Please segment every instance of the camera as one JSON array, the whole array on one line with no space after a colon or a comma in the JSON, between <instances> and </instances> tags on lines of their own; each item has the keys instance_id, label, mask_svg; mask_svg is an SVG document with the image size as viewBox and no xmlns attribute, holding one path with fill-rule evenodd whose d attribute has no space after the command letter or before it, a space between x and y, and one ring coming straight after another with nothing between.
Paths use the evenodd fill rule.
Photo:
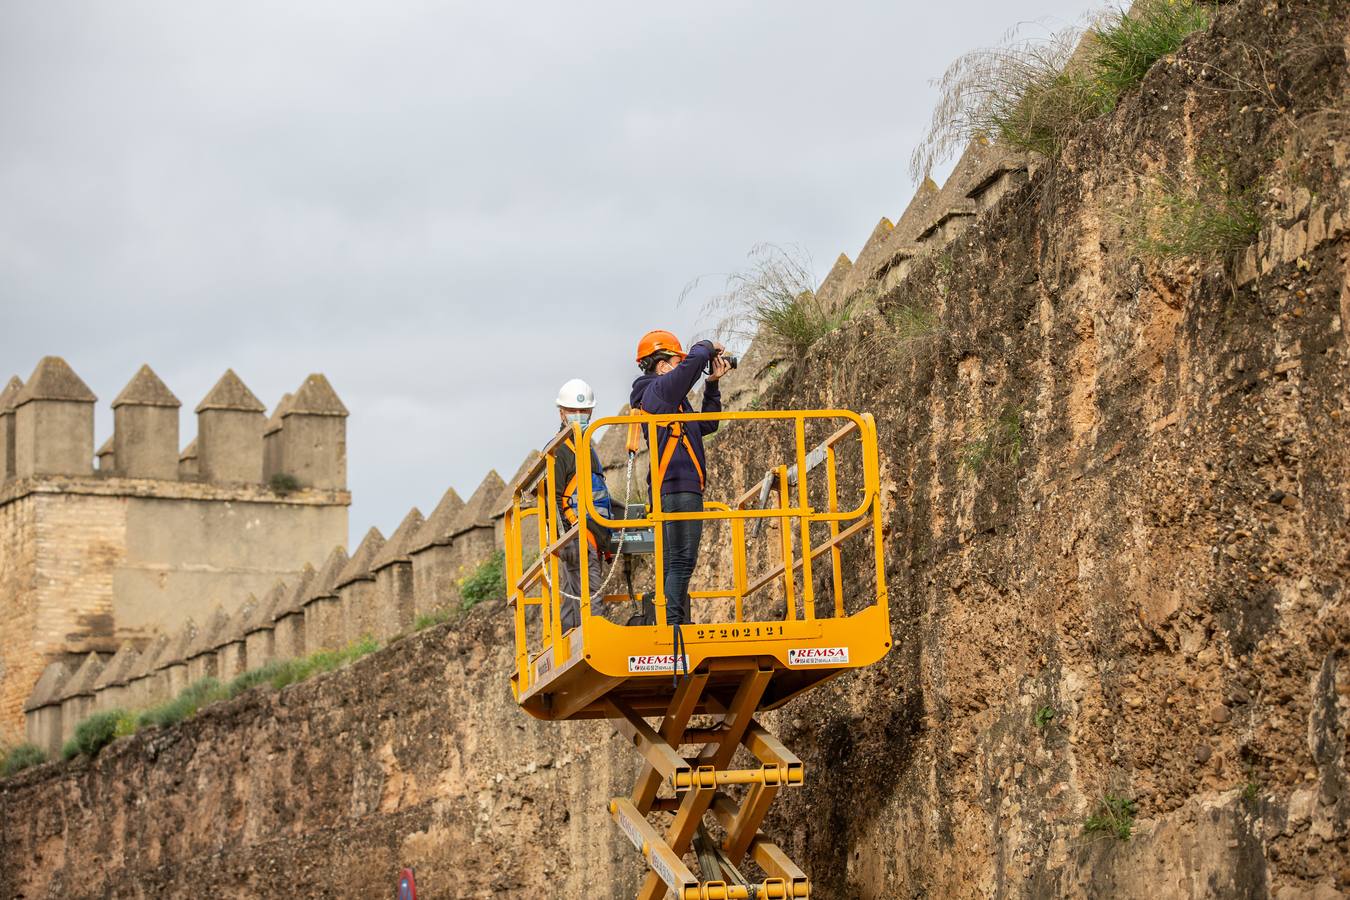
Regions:
<instances>
[{"instance_id":1,"label":"camera","mask_svg":"<svg viewBox=\"0 0 1350 900\"><path fill-rule=\"evenodd\" d=\"M728 364L730 369L736 369L738 364L738 359L735 355L728 354L722 351L719 351L714 355L714 359L719 358L725 360ZM712 363L711 360L705 370L705 374L712 374Z\"/></svg>"}]
</instances>

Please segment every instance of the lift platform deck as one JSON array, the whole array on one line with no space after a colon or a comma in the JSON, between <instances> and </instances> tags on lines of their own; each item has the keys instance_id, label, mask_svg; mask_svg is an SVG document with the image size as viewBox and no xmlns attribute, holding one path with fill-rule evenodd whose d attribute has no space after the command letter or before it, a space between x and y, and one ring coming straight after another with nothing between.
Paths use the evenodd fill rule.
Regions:
<instances>
[{"instance_id":1,"label":"lift platform deck","mask_svg":"<svg viewBox=\"0 0 1350 900\"><path fill-rule=\"evenodd\" d=\"M670 890L680 900L810 897L809 878L757 829L778 792L804 783L804 765L754 718L843 672L872 664L887 654L892 642L885 585L880 479L875 425L870 416L841 410L614 416L561 432L513 487L504 527L508 595L514 611L516 666L511 685L517 701L530 715L547 720L608 718L646 761L632 795L611 800L610 813L650 866L638 898L654 900ZM556 451L570 435L575 447L586 447L600 428L629 426L632 451L634 429L647 429L648 446L656 446L659 426L712 420L722 423L757 422L760 429L787 429L788 459L779 461L728 503L706 500L702 513L663 513L657 489L643 517L606 518L583 490L576 523L568 528L557 507ZM650 578L656 625L619 625L592 609L592 604L636 605L641 597L607 591L620 561L594 585L588 567L580 567L579 628L562 629L561 554L594 520L622 533L650 529L654 573L663 572L663 523L692 519L705 522L701 559L722 561L718 575L724 583L690 591L693 624L669 626L661 576ZM846 503L840 504L841 466L859 469ZM577 453L577 484L591 484L589 453ZM739 872L747 855L765 875L753 883ZM661 813L674 816L663 834L650 820ZM694 848L702 878L683 859ZM808 436L814 431L824 436L808 451ZM685 745L701 748L691 757L679 752ZM694 716L711 717L695 727Z\"/></svg>"}]
</instances>

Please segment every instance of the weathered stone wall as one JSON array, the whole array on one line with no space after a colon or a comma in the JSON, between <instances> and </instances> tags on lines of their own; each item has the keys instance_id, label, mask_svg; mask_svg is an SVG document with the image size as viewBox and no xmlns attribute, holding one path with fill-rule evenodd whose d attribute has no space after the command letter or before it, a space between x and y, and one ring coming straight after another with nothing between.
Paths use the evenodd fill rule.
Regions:
<instances>
[{"instance_id":1,"label":"weathered stone wall","mask_svg":"<svg viewBox=\"0 0 1350 900\"><path fill-rule=\"evenodd\" d=\"M339 493L318 492L281 498L262 490L230 502L130 498L127 502L126 557L115 573L114 589L118 638L146 637L159 631L172 632L190 617L202 621L216 603L224 604L229 612L250 593L261 595L278 579L293 576L306 561L321 561L334 546L345 546L348 526L347 510Z\"/></svg>"},{"instance_id":2,"label":"weathered stone wall","mask_svg":"<svg viewBox=\"0 0 1350 900\"><path fill-rule=\"evenodd\" d=\"M624 793L635 777L632 754L612 741L608 728L599 722L558 725L534 721L517 710L503 675L512 663L508 620L497 609L480 609L456 626L431 628L340 671L278 692L255 692L211 708L172 730L153 730L113 744L91 763L80 762L57 773L55 764L0 783L0 897L304 896L309 897L387 897L401 865L416 866L422 895L431 898L495 897L540 892L552 897L617 896L637 890L630 844L611 826L601 799Z\"/></svg>"},{"instance_id":3,"label":"weathered stone wall","mask_svg":"<svg viewBox=\"0 0 1350 900\"><path fill-rule=\"evenodd\" d=\"M279 578L292 576L308 560L321 558L347 538L347 494L311 491L280 497L265 488L107 479L48 478L13 482L0 489L0 619L6 623L0 641L7 664L0 676L0 744L23 739L22 707L47 662L93 652L112 654L127 639L142 647L155 634L175 631L191 618L202 622L218 603L232 611L251 593L263 593Z\"/></svg>"},{"instance_id":4,"label":"weathered stone wall","mask_svg":"<svg viewBox=\"0 0 1350 900\"><path fill-rule=\"evenodd\" d=\"M881 297L880 312L823 341L768 389L760 408L840 406L876 413L883 446L884 481L893 498L887 569L897 648L882 664L817 691L770 719L810 772L805 789L786 793L766 828L814 876L823 896L1332 897L1350 889L1350 785L1347 781L1350 513L1350 401L1347 394L1350 318L1350 117L1345 90L1346 5L1237 3L1224 8L1215 27L1157 66L1117 110L937 252L913 258L907 276ZM1132 238L1142 192L1163 172L1189 185L1215 163L1256 197L1263 225L1249 252L1213 259L1151 257ZM710 479L732 479L772 441L753 429L733 429L717 440ZM1084 828L1108 795L1135 800L1138 816L1130 841ZM904 333L890 324L915 307L935 315L927 334Z\"/></svg>"},{"instance_id":5,"label":"weathered stone wall","mask_svg":"<svg viewBox=\"0 0 1350 900\"><path fill-rule=\"evenodd\" d=\"M490 470L467 506L449 489L428 520L414 507L388 541L372 528L351 557L329 529L335 493L311 490L283 495L249 486L169 485L163 482L73 481L22 487L68 502L82 492L104 497L118 519L103 545L77 541L94 523L57 523L54 542L65 549L70 564L45 583L63 591L40 608L62 627L50 631L70 637L72 629L90 619L113 630L112 638L94 629L79 647L83 656L67 651L45 665L24 705L26 741L55 755L74 734L82 718L95 711L118 709L135 711L169 701L189 685L206 677L227 680L244 672L373 639L380 644L409 632L418 614L450 615L460 611L459 582L493 554L493 526L486 511L494 508L506 485ZM292 577L293 554L311 554L327 545L331 549L318 567L307 562ZM74 600L81 589L88 604L113 603L96 617ZM185 508L183 501L202 497L212 501ZM436 569L416 577L417 565ZM92 565L106 555L102 569Z\"/></svg>"},{"instance_id":6,"label":"weathered stone wall","mask_svg":"<svg viewBox=\"0 0 1350 900\"><path fill-rule=\"evenodd\" d=\"M0 528L0 619L6 625L0 646L0 745L18 742L25 732L20 710L46 664L63 659L76 669L80 656L92 651L111 656L125 640L143 648L155 634L176 630L195 616L201 622L219 602L234 610L246 597L346 542L349 495L345 489L345 408L322 375L310 375L289 404L292 425L306 433L278 465L297 469L299 492L279 493L260 483L262 446L263 406L233 372L227 372L198 407L199 427L210 464L205 475L178 465L178 400L146 365L114 400L114 433L99 452L99 470L93 470L93 408L96 397L62 358L44 356L26 383L14 377L0 394L0 509L5 511ZM237 428L218 441L220 416L256 420L257 428Z\"/></svg>"},{"instance_id":7,"label":"weathered stone wall","mask_svg":"<svg viewBox=\"0 0 1350 900\"><path fill-rule=\"evenodd\" d=\"M1243 2L1223 6L1216 26L1158 65L1110 117L1089 127L1058 162L993 188L1002 196L979 213L912 230L934 245L858 256L887 271L878 308L784 365L759 399L759 408L841 406L877 415L888 506L887 570L896 649L878 666L837 679L768 718L808 767L805 787L784 792L766 830L809 871L818 897L1333 897L1350 889L1350 790L1347 779L1350 516L1348 162L1344 4ZM93 764L48 767L0 784L0 888L30 896L129 896L202 890L225 897L282 894L272 879L295 867L317 895L363 896L388 890L399 865L418 864L432 898L524 892L630 897L639 864L603 814L605 800L628 789L632 753L601 726L538 725L509 703L506 618L498 607L394 644L349 672L216 708L176 730L117 743ZM1229 259L1157 260L1130 238L1136 199L1159 172L1187 182L1214 153L1261 200L1262 231L1251 252ZM739 424L720 433L710 455L713 495L724 499L786 454L786 436ZM1135 800L1138 815L1128 842L1083 827L1108 795ZM892 326L902 307L931 311L935 325L919 334ZM839 265L835 284L859 278Z\"/></svg>"},{"instance_id":8,"label":"weathered stone wall","mask_svg":"<svg viewBox=\"0 0 1350 900\"><path fill-rule=\"evenodd\" d=\"M36 517L36 499L30 496L17 502L0 505L0 595L10 601L0 621L0 686L23 685L22 689L0 690L0 742L13 743L20 739L23 720L23 705L47 661L34 652L33 634L37 631L38 599L35 575L37 552Z\"/></svg>"}]
</instances>

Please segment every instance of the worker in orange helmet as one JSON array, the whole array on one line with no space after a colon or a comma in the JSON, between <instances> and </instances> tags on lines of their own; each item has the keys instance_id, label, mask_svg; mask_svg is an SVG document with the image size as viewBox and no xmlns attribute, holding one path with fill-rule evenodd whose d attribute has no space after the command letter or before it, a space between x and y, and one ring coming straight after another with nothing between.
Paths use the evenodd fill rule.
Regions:
<instances>
[{"instance_id":1,"label":"worker in orange helmet","mask_svg":"<svg viewBox=\"0 0 1350 900\"><path fill-rule=\"evenodd\" d=\"M638 343L636 358L642 373L633 384L629 405L650 414L695 412L686 398L701 375L707 372L701 411L707 413L722 412L719 379L731 368L721 343L703 340L693 345L686 354L673 332L656 329L645 334ZM657 429L657 448L651 448L650 492L659 494L663 512L702 512L706 465L703 437L717 430L718 421L675 423ZM677 625L691 622L688 587L697 560L703 523L685 520L663 524L664 588L668 624Z\"/></svg>"}]
</instances>

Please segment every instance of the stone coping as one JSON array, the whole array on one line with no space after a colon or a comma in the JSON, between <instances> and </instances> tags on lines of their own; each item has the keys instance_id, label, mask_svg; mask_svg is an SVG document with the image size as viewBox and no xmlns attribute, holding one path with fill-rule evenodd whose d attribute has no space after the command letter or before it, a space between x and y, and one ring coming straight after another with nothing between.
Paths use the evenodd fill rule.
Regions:
<instances>
[{"instance_id":1,"label":"stone coping","mask_svg":"<svg viewBox=\"0 0 1350 900\"><path fill-rule=\"evenodd\" d=\"M11 480L0 485L0 506L36 493L137 497L144 498L246 502L301 506L351 506L351 492L346 490L305 489L280 495L261 484L231 484L97 476L92 473L88 476L43 475Z\"/></svg>"},{"instance_id":2,"label":"stone coping","mask_svg":"<svg viewBox=\"0 0 1350 900\"><path fill-rule=\"evenodd\" d=\"M918 242L922 243L925 239L933 234L950 220L956 218L974 216L978 215L978 210L973 201L963 200L954 204L927 226L919 235Z\"/></svg>"}]
</instances>

